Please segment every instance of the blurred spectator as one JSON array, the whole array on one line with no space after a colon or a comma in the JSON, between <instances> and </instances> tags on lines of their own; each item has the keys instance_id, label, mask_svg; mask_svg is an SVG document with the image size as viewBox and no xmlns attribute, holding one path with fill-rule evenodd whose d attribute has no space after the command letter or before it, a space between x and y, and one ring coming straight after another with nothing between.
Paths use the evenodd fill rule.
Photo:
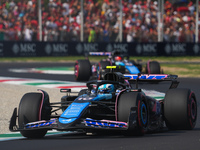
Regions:
<instances>
[{"instance_id":1,"label":"blurred spectator","mask_svg":"<svg viewBox=\"0 0 200 150\"><path fill-rule=\"evenodd\" d=\"M80 0L41 0L42 8L42 41L80 41L81 23L81 4ZM0 0L0 40L14 40L35 41L39 41L38 4L38 0ZM84 42L119 42L120 16L119 0L84 0L84 8L83 17L84 23ZM158 0L123 0L123 41L130 42L157 42L158 38ZM163 31L163 40L167 42L195 42L195 19L196 7L192 0L188 0L188 3L172 3L172 0L165 0L164 7L163 22L164 20Z\"/></svg>"},{"instance_id":2,"label":"blurred spectator","mask_svg":"<svg viewBox=\"0 0 200 150\"><path fill-rule=\"evenodd\" d=\"M164 31L163 40L165 42L169 42L170 40L170 28L166 28Z\"/></svg>"},{"instance_id":3,"label":"blurred spectator","mask_svg":"<svg viewBox=\"0 0 200 150\"><path fill-rule=\"evenodd\" d=\"M96 33L94 29L95 28L91 26L89 30L88 42L95 42L96 38Z\"/></svg>"},{"instance_id":4,"label":"blurred spectator","mask_svg":"<svg viewBox=\"0 0 200 150\"><path fill-rule=\"evenodd\" d=\"M64 27L60 26L59 29L58 33L59 37L58 35L58 41L62 41L60 42L66 41L67 35L67 30L66 32L67 26L62 26Z\"/></svg>"},{"instance_id":5,"label":"blurred spectator","mask_svg":"<svg viewBox=\"0 0 200 150\"><path fill-rule=\"evenodd\" d=\"M96 41L101 42L103 41L103 28L101 26L97 26L95 27L96 37Z\"/></svg>"},{"instance_id":6,"label":"blurred spectator","mask_svg":"<svg viewBox=\"0 0 200 150\"><path fill-rule=\"evenodd\" d=\"M158 41L158 37L157 34L158 36L157 29L153 28L150 28L149 35L148 39L149 38L148 42L157 42Z\"/></svg>"},{"instance_id":7,"label":"blurred spectator","mask_svg":"<svg viewBox=\"0 0 200 150\"><path fill-rule=\"evenodd\" d=\"M119 28L117 27L115 27L110 30L112 30L110 38L110 41L117 42L119 42L118 38L119 32Z\"/></svg>"},{"instance_id":8,"label":"blurred spectator","mask_svg":"<svg viewBox=\"0 0 200 150\"><path fill-rule=\"evenodd\" d=\"M1 17L0 18L0 41L3 40L4 40L4 38L5 26Z\"/></svg>"},{"instance_id":9,"label":"blurred spectator","mask_svg":"<svg viewBox=\"0 0 200 150\"><path fill-rule=\"evenodd\" d=\"M32 25L26 25L24 31L23 35L24 33L24 41L32 41L32 37L33 33L31 26Z\"/></svg>"},{"instance_id":10,"label":"blurred spectator","mask_svg":"<svg viewBox=\"0 0 200 150\"><path fill-rule=\"evenodd\" d=\"M103 31L103 41L105 42L109 42L110 41L110 37L111 31L110 30L110 26L109 22L107 22Z\"/></svg>"}]
</instances>

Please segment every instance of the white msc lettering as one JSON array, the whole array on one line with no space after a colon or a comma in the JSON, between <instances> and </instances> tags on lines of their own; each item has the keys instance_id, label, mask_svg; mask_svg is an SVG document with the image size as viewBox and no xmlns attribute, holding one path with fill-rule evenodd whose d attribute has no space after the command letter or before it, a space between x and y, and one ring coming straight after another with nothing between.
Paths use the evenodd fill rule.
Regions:
<instances>
[{"instance_id":1,"label":"white msc lettering","mask_svg":"<svg viewBox=\"0 0 200 150\"><path fill-rule=\"evenodd\" d=\"M90 43L82 45L84 46L84 51L91 52L93 51L94 52L98 51L98 44L93 44Z\"/></svg>"},{"instance_id":2,"label":"white msc lettering","mask_svg":"<svg viewBox=\"0 0 200 150\"><path fill-rule=\"evenodd\" d=\"M152 52L156 53L156 46L158 45L154 44L143 44L143 52L147 52L151 53Z\"/></svg>"},{"instance_id":3,"label":"white msc lettering","mask_svg":"<svg viewBox=\"0 0 200 150\"><path fill-rule=\"evenodd\" d=\"M113 44L113 49L115 50L119 50L124 52L128 52L128 44Z\"/></svg>"},{"instance_id":4,"label":"white msc lettering","mask_svg":"<svg viewBox=\"0 0 200 150\"><path fill-rule=\"evenodd\" d=\"M53 44L53 52L68 52L68 44Z\"/></svg>"},{"instance_id":5,"label":"white msc lettering","mask_svg":"<svg viewBox=\"0 0 200 150\"><path fill-rule=\"evenodd\" d=\"M36 49L36 44L20 44L20 51L23 52L28 53L29 52L33 52L33 53L36 51L35 47Z\"/></svg>"},{"instance_id":6,"label":"white msc lettering","mask_svg":"<svg viewBox=\"0 0 200 150\"><path fill-rule=\"evenodd\" d=\"M175 52L186 52L186 47L185 49L186 45L187 44L172 44L172 51Z\"/></svg>"}]
</instances>

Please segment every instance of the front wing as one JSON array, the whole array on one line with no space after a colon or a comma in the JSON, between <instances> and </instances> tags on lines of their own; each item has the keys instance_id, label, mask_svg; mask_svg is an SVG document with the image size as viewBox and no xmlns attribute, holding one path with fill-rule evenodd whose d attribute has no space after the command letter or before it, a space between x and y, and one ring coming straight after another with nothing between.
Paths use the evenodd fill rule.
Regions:
<instances>
[{"instance_id":1,"label":"front wing","mask_svg":"<svg viewBox=\"0 0 200 150\"><path fill-rule=\"evenodd\" d=\"M17 112L17 108L15 108L12 116L10 122L10 124L9 128L11 132L26 130L30 130L45 129L49 130L54 129L62 131L67 131L79 129L89 129L93 128L98 129L120 130L128 130L129 128L133 128L136 126L137 110L136 112L137 108L135 107L133 108L132 108L130 112L129 120L128 122L124 122L108 120L98 120L90 118L80 118L78 122L75 124L61 124L58 120L58 118L53 118L50 120L43 120L29 123L25 124L23 128L19 128L17 124L16 126Z\"/></svg>"}]
</instances>

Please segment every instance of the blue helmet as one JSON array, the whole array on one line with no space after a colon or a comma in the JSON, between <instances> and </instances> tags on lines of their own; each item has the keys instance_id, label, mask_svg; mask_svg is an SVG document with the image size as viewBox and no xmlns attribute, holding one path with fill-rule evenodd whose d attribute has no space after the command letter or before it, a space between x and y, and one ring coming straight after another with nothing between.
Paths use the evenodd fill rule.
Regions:
<instances>
[{"instance_id":1,"label":"blue helmet","mask_svg":"<svg viewBox=\"0 0 200 150\"><path fill-rule=\"evenodd\" d=\"M98 87L98 92L101 93L110 93L115 92L115 88L113 84L104 84Z\"/></svg>"}]
</instances>

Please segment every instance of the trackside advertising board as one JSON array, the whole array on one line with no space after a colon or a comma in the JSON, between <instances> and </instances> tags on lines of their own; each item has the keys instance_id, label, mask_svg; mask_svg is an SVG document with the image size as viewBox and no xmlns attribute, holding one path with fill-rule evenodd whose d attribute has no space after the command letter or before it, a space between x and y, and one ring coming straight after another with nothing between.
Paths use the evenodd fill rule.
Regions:
<instances>
[{"instance_id":1,"label":"trackside advertising board","mask_svg":"<svg viewBox=\"0 0 200 150\"><path fill-rule=\"evenodd\" d=\"M8 41L0 41L0 57L41 57L46 56L44 57L53 56L80 56L84 55L89 52L100 52L98 51L111 52L117 50L124 52L130 56L200 56L200 44L198 43L123 43L125 42L119 43L95 43L73 42L24 42L12 41L14 42Z\"/></svg>"}]
</instances>

